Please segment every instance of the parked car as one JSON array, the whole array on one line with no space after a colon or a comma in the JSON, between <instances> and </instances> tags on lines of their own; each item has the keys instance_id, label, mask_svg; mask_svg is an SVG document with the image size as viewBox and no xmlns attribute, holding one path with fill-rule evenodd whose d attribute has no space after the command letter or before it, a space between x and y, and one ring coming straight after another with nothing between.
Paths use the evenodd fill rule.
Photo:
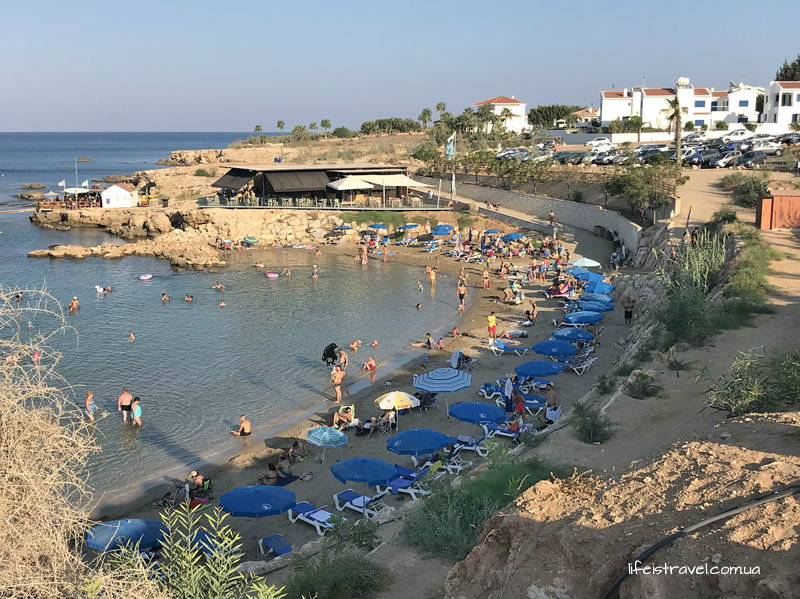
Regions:
<instances>
[{"instance_id":1,"label":"parked car","mask_svg":"<svg viewBox=\"0 0 800 599\"><path fill-rule=\"evenodd\" d=\"M735 151L743 151L742 146L741 148L743 142L730 141L722 144L717 148L719 152L723 153L723 154L728 152Z\"/></svg>"},{"instance_id":2,"label":"parked car","mask_svg":"<svg viewBox=\"0 0 800 599\"><path fill-rule=\"evenodd\" d=\"M611 164L614 158L620 154L619 150L613 149L607 151L599 153L593 156L593 163L596 164L606 165Z\"/></svg>"},{"instance_id":3,"label":"parked car","mask_svg":"<svg viewBox=\"0 0 800 599\"><path fill-rule=\"evenodd\" d=\"M763 151L751 151L743 154L736 160L735 165L738 166L742 166L746 168L754 168L755 166L764 164L767 160L766 155Z\"/></svg>"},{"instance_id":4,"label":"parked car","mask_svg":"<svg viewBox=\"0 0 800 599\"><path fill-rule=\"evenodd\" d=\"M695 165L702 167L707 167L713 164L722 157L721 153L714 149L701 149L694 153L687 159L686 164L694 166Z\"/></svg>"},{"instance_id":5,"label":"parked car","mask_svg":"<svg viewBox=\"0 0 800 599\"><path fill-rule=\"evenodd\" d=\"M697 151L693 148L682 148L681 153L682 158L681 160L683 164L688 164L687 160ZM676 151L674 150L669 153L669 161L676 161Z\"/></svg>"},{"instance_id":6,"label":"parked car","mask_svg":"<svg viewBox=\"0 0 800 599\"><path fill-rule=\"evenodd\" d=\"M620 152L612 158L610 164L615 165L624 165L632 163L634 160L634 155L629 152Z\"/></svg>"},{"instance_id":7,"label":"parked car","mask_svg":"<svg viewBox=\"0 0 800 599\"><path fill-rule=\"evenodd\" d=\"M800 143L800 133L791 132L781 135L775 140L782 144L788 145Z\"/></svg>"},{"instance_id":8,"label":"parked car","mask_svg":"<svg viewBox=\"0 0 800 599\"><path fill-rule=\"evenodd\" d=\"M734 141L739 141L753 137L753 133L746 129L737 129L727 133L721 137L723 142Z\"/></svg>"},{"instance_id":9,"label":"parked car","mask_svg":"<svg viewBox=\"0 0 800 599\"><path fill-rule=\"evenodd\" d=\"M535 153L529 153L526 157L520 158L524 161L535 162L543 162L552 159L553 153L549 151L544 151Z\"/></svg>"},{"instance_id":10,"label":"parked car","mask_svg":"<svg viewBox=\"0 0 800 599\"><path fill-rule=\"evenodd\" d=\"M593 147L597 145L610 145L613 147L611 140L607 137L597 137L587 142L586 145L589 147Z\"/></svg>"},{"instance_id":11,"label":"parked car","mask_svg":"<svg viewBox=\"0 0 800 599\"><path fill-rule=\"evenodd\" d=\"M743 154L740 152L735 150L724 153L721 158L714 162L714 166L717 168L725 168L731 166L733 166L736 161Z\"/></svg>"},{"instance_id":12,"label":"parked car","mask_svg":"<svg viewBox=\"0 0 800 599\"><path fill-rule=\"evenodd\" d=\"M536 149L540 150L551 149L555 148L555 140L547 139L542 141L536 145Z\"/></svg>"},{"instance_id":13,"label":"parked car","mask_svg":"<svg viewBox=\"0 0 800 599\"><path fill-rule=\"evenodd\" d=\"M741 150L754 151L761 151L768 155L780 156L784 150L782 144L779 143L770 139L761 139L753 141L749 143L743 142Z\"/></svg>"},{"instance_id":14,"label":"parked car","mask_svg":"<svg viewBox=\"0 0 800 599\"><path fill-rule=\"evenodd\" d=\"M636 157L636 161L641 164L650 164L669 160L669 156L667 152L659 149L650 149L641 153Z\"/></svg>"}]
</instances>

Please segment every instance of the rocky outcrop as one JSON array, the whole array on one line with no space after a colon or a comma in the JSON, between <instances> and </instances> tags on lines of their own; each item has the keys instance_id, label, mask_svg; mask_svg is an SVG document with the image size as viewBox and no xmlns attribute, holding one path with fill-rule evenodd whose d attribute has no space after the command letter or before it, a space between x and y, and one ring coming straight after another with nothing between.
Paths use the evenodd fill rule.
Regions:
<instances>
[{"instance_id":1,"label":"rocky outcrop","mask_svg":"<svg viewBox=\"0 0 800 599\"><path fill-rule=\"evenodd\" d=\"M29 201L40 201L44 199L44 194L41 192L20 192L16 197L22 200Z\"/></svg>"},{"instance_id":2,"label":"rocky outcrop","mask_svg":"<svg viewBox=\"0 0 800 599\"><path fill-rule=\"evenodd\" d=\"M20 185L21 190L22 189L42 189L46 188L46 185L39 183L27 183Z\"/></svg>"},{"instance_id":3,"label":"rocky outcrop","mask_svg":"<svg viewBox=\"0 0 800 599\"><path fill-rule=\"evenodd\" d=\"M162 164L176 166L187 166L210 163L218 163L231 161L225 155L225 149L207 149L203 150L184 150L172 151L166 159L159 160L157 164Z\"/></svg>"}]
</instances>

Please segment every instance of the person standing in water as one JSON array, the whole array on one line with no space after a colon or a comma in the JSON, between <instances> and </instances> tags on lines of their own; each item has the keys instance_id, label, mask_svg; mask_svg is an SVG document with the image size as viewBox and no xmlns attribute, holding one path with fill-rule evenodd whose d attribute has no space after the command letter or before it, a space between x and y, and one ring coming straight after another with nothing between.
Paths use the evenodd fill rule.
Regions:
<instances>
[{"instance_id":1,"label":"person standing in water","mask_svg":"<svg viewBox=\"0 0 800 599\"><path fill-rule=\"evenodd\" d=\"M133 330L132 329L129 333L129 339L130 343L134 343L136 338L135 334Z\"/></svg>"},{"instance_id":2,"label":"person standing in water","mask_svg":"<svg viewBox=\"0 0 800 599\"><path fill-rule=\"evenodd\" d=\"M344 350L340 348L338 351L339 366L344 370L346 369L349 360L348 356Z\"/></svg>"},{"instance_id":3,"label":"person standing in water","mask_svg":"<svg viewBox=\"0 0 800 599\"><path fill-rule=\"evenodd\" d=\"M315 280L318 279L318 274L317 265L313 265L313 268L311 278Z\"/></svg>"},{"instance_id":4,"label":"person standing in water","mask_svg":"<svg viewBox=\"0 0 800 599\"><path fill-rule=\"evenodd\" d=\"M240 424L237 430L229 432L233 435L242 437L250 435L252 431L252 427L251 422L247 419L245 415L240 415Z\"/></svg>"},{"instance_id":5,"label":"person standing in water","mask_svg":"<svg viewBox=\"0 0 800 599\"><path fill-rule=\"evenodd\" d=\"M464 280L460 280L457 287L457 296L459 301L458 310L459 312L463 313L465 308L466 285Z\"/></svg>"},{"instance_id":6,"label":"person standing in water","mask_svg":"<svg viewBox=\"0 0 800 599\"><path fill-rule=\"evenodd\" d=\"M96 405L93 399L93 391L87 391L87 396L85 402L85 409L87 417L90 423L95 421L94 414L96 410Z\"/></svg>"},{"instance_id":7,"label":"person standing in water","mask_svg":"<svg viewBox=\"0 0 800 599\"><path fill-rule=\"evenodd\" d=\"M72 314L72 313L76 313L80 308L80 303L77 297L75 295L70 302L69 306L68 307L68 312Z\"/></svg>"},{"instance_id":8,"label":"person standing in water","mask_svg":"<svg viewBox=\"0 0 800 599\"><path fill-rule=\"evenodd\" d=\"M371 384L374 384L375 380L375 373L377 366L376 362L373 356L369 355L367 360L364 364L363 368L368 374Z\"/></svg>"},{"instance_id":9,"label":"person standing in water","mask_svg":"<svg viewBox=\"0 0 800 599\"><path fill-rule=\"evenodd\" d=\"M141 427L142 425L141 417L142 415L142 409L140 403L140 399L138 396L133 398L131 405L132 418L134 425Z\"/></svg>"},{"instance_id":10,"label":"person standing in water","mask_svg":"<svg viewBox=\"0 0 800 599\"><path fill-rule=\"evenodd\" d=\"M118 411L121 411L122 413L123 422L126 422L128 417L128 413L131 412L131 405L133 398L132 394L130 394L128 388L124 387L121 393L118 398Z\"/></svg>"}]
</instances>

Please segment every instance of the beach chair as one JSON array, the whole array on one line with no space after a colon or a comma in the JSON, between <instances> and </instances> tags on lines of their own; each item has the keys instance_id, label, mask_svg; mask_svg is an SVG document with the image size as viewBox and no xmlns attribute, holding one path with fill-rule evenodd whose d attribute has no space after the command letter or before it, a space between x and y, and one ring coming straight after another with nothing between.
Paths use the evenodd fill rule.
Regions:
<instances>
[{"instance_id":1,"label":"beach chair","mask_svg":"<svg viewBox=\"0 0 800 599\"><path fill-rule=\"evenodd\" d=\"M503 401L504 395L503 387L500 386L499 383L496 385L489 383L484 383L476 394L481 395L488 400L494 400Z\"/></svg>"},{"instance_id":2,"label":"beach chair","mask_svg":"<svg viewBox=\"0 0 800 599\"><path fill-rule=\"evenodd\" d=\"M569 368L578 375L581 375L592 366L597 359L597 357L587 357L576 360L562 362L565 366L565 368Z\"/></svg>"},{"instance_id":3,"label":"beach chair","mask_svg":"<svg viewBox=\"0 0 800 599\"><path fill-rule=\"evenodd\" d=\"M286 543L284 534L277 534L258 539L258 546L261 554L267 557L271 555L278 556L284 555L293 551L292 546Z\"/></svg>"},{"instance_id":4,"label":"beach chair","mask_svg":"<svg viewBox=\"0 0 800 599\"><path fill-rule=\"evenodd\" d=\"M545 289L543 293L547 299L562 298L569 298L573 291L571 286L567 290L562 293L555 293L551 294Z\"/></svg>"},{"instance_id":5,"label":"beach chair","mask_svg":"<svg viewBox=\"0 0 800 599\"><path fill-rule=\"evenodd\" d=\"M430 241L427 246L422 248L423 253L424 252L431 253L431 252L440 250L440 244L436 241Z\"/></svg>"},{"instance_id":6,"label":"beach chair","mask_svg":"<svg viewBox=\"0 0 800 599\"><path fill-rule=\"evenodd\" d=\"M466 435L459 435L457 438L457 442L454 447L455 451L467 450L468 451L474 451L479 457L486 457L488 454L488 449L483 442L486 438L486 435L478 439L473 438Z\"/></svg>"},{"instance_id":7,"label":"beach chair","mask_svg":"<svg viewBox=\"0 0 800 599\"><path fill-rule=\"evenodd\" d=\"M373 516L378 513L377 507L379 508L384 507L382 500L387 491L382 493L378 492L375 496L369 497L356 492L351 489L346 489L333 495L334 502L337 510L341 512L345 509L350 509L364 515Z\"/></svg>"},{"instance_id":8,"label":"beach chair","mask_svg":"<svg viewBox=\"0 0 800 599\"><path fill-rule=\"evenodd\" d=\"M398 477L384 486L376 485L376 492L391 493L396 495L399 493L409 494L413 500L431 493L429 486L432 481L438 479L443 473L438 471L441 467L441 461L436 461L431 466L427 466L420 470L414 470L400 466L396 466L398 473Z\"/></svg>"},{"instance_id":9,"label":"beach chair","mask_svg":"<svg viewBox=\"0 0 800 599\"><path fill-rule=\"evenodd\" d=\"M495 423L487 423L482 425L487 438L493 438L498 436L508 438L512 440L515 443L519 442L519 439L522 434L534 429L534 425L531 423L525 423L518 432L513 432Z\"/></svg>"},{"instance_id":10,"label":"beach chair","mask_svg":"<svg viewBox=\"0 0 800 599\"><path fill-rule=\"evenodd\" d=\"M496 356L509 353L513 353L518 356L524 356L531 348L524 348L520 346L507 345L499 339L495 339L493 344L491 341L489 344L489 348Z\"/></svg>"},{"instance_id":11,"label":"beach chair","mask_svg":"<svg viewBox=\"0 0 800 599\"><path fill-rule=\"evenodd\" d=\"M304 501L296 504L294 507L287 511L287 515L290 522L294 523L299 520L313 526L319 536L324 536L325 533L334 526L334 515L323 508L318 508L308 502Z\"/></svg>"}]
</instances>

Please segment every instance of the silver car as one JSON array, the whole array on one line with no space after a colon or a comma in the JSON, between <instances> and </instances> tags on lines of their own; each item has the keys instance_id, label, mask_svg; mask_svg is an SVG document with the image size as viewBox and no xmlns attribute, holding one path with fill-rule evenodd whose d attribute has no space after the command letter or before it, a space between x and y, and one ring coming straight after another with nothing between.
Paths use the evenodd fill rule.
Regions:
<instances>
[{"instance_id":1,"label":"silver car","mask_svg":"<svg viewBox=\"0 0 800 599\"><path fill-rule=\"evenodd\" d=\"M726 153L718 160L713 164L717 168L724 168L735 165L737 159L742 156L742 152L734 150Z\"/></svg>"}]
</instances>

